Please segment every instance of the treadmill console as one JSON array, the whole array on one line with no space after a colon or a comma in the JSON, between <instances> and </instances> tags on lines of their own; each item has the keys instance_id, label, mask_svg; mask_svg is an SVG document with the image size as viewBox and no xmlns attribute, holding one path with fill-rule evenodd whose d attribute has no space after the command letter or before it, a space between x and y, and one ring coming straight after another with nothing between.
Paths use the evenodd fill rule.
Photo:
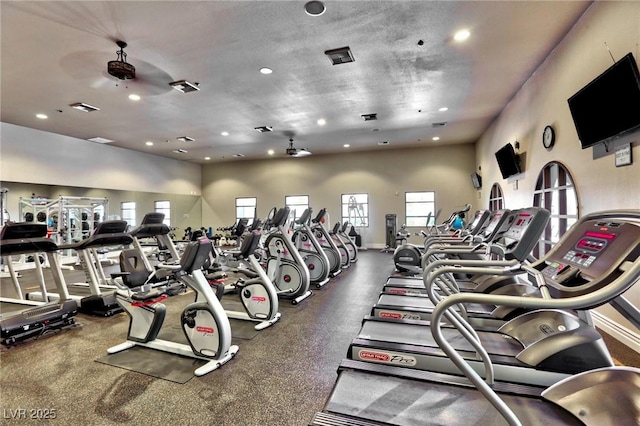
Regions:
<instances>
[{"instance_id":1,"label":"treadmill console","mask_svg":"<svg viewBox=\"0 0 640 426\"><path fill-rule=\"evenodd\" d=\"M506 249L505 254L505 258L510 259L517 259L521 261L525 260L538 242L541 235L546 227L550 217L550 212L542 208L533 207L529 208L512 211L512 222L508 229L502 235Z\"/></svg>"},{"instance_id":2,"label":"treadmill console","mask_svg":"<svg viewBox=\"0 0 640 426\"><path fill-rule=\"evenodd\" d=\"M488 224L484 229L481 234L482 239L486 242L491 241L495 238L495 236L500 230L505 222L510 216L510 210L498 210L492 214L491 219Z\"/></svg>"},{"instance_id":3,"label":"treadmill console","mask_svg":"<svg viewBox=\"0 0 640 426\"><path fill-rule=\"evenodd\" d=\"M567 235L545 256L541 271L550 289L555 291L557 295L574 296L597 290L620 275L619 266L627 260L636 258L640 251L640 227L631 223L591 220L580 224L569 230Z\"/></svg>"}]
</instances>

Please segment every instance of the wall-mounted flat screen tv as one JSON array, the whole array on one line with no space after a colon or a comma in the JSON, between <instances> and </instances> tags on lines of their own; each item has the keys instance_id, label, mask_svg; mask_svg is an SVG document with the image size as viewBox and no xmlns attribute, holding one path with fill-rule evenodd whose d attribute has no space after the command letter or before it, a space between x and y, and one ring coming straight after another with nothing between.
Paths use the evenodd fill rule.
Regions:
<instances>
[{"instance_id":1,"label":"wall-mounted flat screen tv","mask_svg":"<svg viewBox=\"0 0 640 426\"><path fill-rule=\"evenodd\" d=\"M519 156L516 154L512 144L508 143L503 147L498 150L495 154L496 159L502 176L505 179L514 175L522 173Z\"/></svg>"},{"instance_id":2,"label":"wall-mounted flat screen tv","mask_svg":"<svg viewBox=\"0 0 640 426\"><path fill-rule=\"evenodd\" d=\"M568 99L568 103L582 149L587 148L602 142L606 142L629 133L640 128L640 75L637 64L631 52L625 56Z\"/></svg>"}]
</instances>

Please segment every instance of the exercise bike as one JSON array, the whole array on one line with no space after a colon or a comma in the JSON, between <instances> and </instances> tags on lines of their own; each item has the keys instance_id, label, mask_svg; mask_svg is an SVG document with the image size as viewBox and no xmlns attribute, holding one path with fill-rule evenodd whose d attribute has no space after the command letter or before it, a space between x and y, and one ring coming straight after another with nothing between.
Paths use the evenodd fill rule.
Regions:
<instances>
[{"instance_id":1,"label":"exercise bike","mask_svg":"<svg viewBox=\"0 0 640 426\"><path fill-rule=\"evenodd\" d=\"M224 285L225 290L221 293L217 291L217 296L221 298L222 294L237 293L241 300L244 312L225 310L228 318L259 322L253 328L258 331L262 330L274 324L281 318L281 314L278 310L278 297L275 287L258 261L254 254L262 236L259 231L255 231L244 238L242 246L239 251L231 252L234 260L248 262L251 269L237 269L250 279L239 279L233 283Z\"/></svg>"},{"instance_id":2,"label":"exercise bike","mask_svg":"<svg viewBox=\"0 0 640 426\"><path fill-rule=\"evenodd\" d=\"M196 292L195 301L184 308L181 315L180 322L189 345L158 338L166 313L166 306L161 302L168 296L159 288L151 288L128 280L126 273L112 274L112 277L121 277L124 283L116 293L116 299L130 318L127 340L123 343L109 348L106 352L113 354L136 346L140 346L207 361L207 363L194 371L195 376L201 376L217 369L232 359L240 348L231 344L232 335L229 320L223 308L203 274L202 268L208 260L211 249L211 241L205 238L187 244L179 264L158 264L157 268L172 271L177 278Z\"/></svg>"}]
</instances>

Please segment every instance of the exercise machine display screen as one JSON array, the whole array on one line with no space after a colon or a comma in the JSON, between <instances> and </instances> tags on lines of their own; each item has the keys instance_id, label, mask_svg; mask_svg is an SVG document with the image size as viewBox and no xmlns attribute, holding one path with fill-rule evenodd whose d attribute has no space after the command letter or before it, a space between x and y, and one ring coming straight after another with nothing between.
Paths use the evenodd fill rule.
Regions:
<instances>
[{"instance_id":1,"label":"exercise machine display screen","mask_svg":"<svg viewBox=\"0 0 640 426\"><path fill-rule=\"evenodd\" d=\"M590 287L602 285L604 280L613 279L613 277L606 278L607 272L613 270L635 251L640 233L640 227L621 222L607 223L596 221L588 221L569 231L571 233L563 244L551 252L546 260L546 266L541 271L543 275L554 283L567 287ZM593 285L589 284L593 280Z\"/></svg>"}]
</instances>

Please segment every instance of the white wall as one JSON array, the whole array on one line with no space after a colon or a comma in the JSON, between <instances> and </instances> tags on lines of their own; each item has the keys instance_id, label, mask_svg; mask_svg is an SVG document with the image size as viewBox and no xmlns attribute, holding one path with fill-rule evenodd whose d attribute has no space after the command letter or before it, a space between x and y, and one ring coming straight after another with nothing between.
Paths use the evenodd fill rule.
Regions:
<instances>
[{"instance_id":1,"label":"white wall","mask_svg":"<svg viewBox=\"0 0 640 426\"><path fill-rule=\"evenodd\" d=\"M200 195L201 187L201 169L199 165L148 154L27 128L0 122L0 181L43 184L76 187L114 189L188 195Z\"/></svg>"},{"instance_id":2,"label":"white wall","mask_svg":"<svg viewBox=\"0 0 640 426\"><path fill-rule=\"evenodd\" d=\"M571 31L517 94L476 145L477 162L482 166L484 185L482 196L483 204L487 206L491 184L498 181L502 187L507 208L531 206L538 173L545 164L551 161L559 161L565 165L572 175L578 194L580 214L610 209L640 209L640 132L623 139L633 142L632 155L635 162L630 166L615 168L613 154L593 160L593 149L581 149L566 100L613 63L605 43L615 58L619 59L630 51L634 54L636 61L640 59L640 2L595 2ZM505 143L519 141L522 152L526 153L525 173L516 187L500 178L494 154ZM556 131L556 144L552 151L546 151L541 144L542 130L547 125L552 125ZM632 326L611 308L601 307L598 311L627 327ZM636 306L640 306L640 289L638 285L626 295Z\"/></svg>"}]
</instances>

